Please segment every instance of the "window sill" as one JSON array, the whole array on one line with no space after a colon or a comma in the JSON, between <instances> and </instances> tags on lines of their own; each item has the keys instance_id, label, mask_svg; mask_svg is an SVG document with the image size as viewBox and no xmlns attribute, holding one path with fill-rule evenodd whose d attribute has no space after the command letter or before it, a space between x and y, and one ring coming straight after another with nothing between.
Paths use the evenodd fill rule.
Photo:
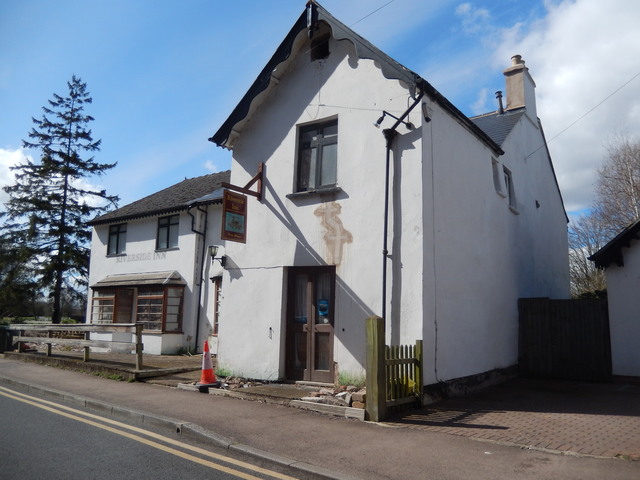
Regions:
<instances>
[{"instance_id":1,"label":"window sill","mask_svg":"<svg viewBox=\"0 0 640 480\"><path fill-rule=\"evenodd\" d=\"M167 248L159 248L155 249L155 252L162 252L175 251L179 250L179 247L171 247Z\"/></svg>"},{"instance_id":2,"label":"window sill","mask_svg":"<svg viewBox=\"0 0 640 480\"><path fill-rule=\"evenodd\" d=\"M156 335L178 334L182 335L184 333L181 331L171 331L153 330L149 330L143 329L142 332L143 334Z\"/></svg>"},{"instance_id":3,"label":"window sill","mask_svg":"<svg viewBox=\"0 0 640 480\"><path fill-rule=\"evenodd\" d=\"M126 251L125 253L111 254L107 254L106 257L109 258L125 257L127 256Z\"/></svg>"},{"instance_id":4,"label":"window sill","mask_svg":"<svg viewBox=\"0 0 640 480\"><path fill-rule=\"evenodd\" d=\"M300 192L296 192L286 195L286 199L287 198L291 200L301 199L318 196L329 195L334 195L343 192L341 188L337 186L331 187L326 187L313 190L309 190Z\"/></svg>"}]
</instances>

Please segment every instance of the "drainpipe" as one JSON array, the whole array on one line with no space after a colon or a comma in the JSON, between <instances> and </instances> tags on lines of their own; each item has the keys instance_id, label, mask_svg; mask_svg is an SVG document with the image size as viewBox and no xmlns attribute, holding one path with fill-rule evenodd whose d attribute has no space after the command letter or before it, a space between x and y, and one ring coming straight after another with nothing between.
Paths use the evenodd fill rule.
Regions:
<instances>
[{"instance_id":1,"label":"drainpipe","mask_svg":"<svg viewBox=\"0 0 640 480\"><path fill-rule=\"evenodd\" d=\"M198 292L198 300L196 318L196 328L194 342L194 352L198 354L198 341L200 325L200 321L202 306L201 308L203 287L204 271L204 264L206 252L206 236L208 220L208 206L203 210L198 205L197 210L204 214L205 219L204 228L204 232L201 232L195 229L195 216L191 213L190 208L186 212L191 216L192 220L191 231L196 234L202 236L202 245L200 261Z\"/></svg>"},{"instance_id":2,"label":"drainpipe","mask_svg":"<svg viewBox=\"0 0 640 480\"><path fill-rule=\"evenodd\" d=\"M387 285L388 242L388 214L389 208L390 158L393 141L396 137L398 133L395 129L402 123L404 123L404 119L420 102L425 92L421 89L419 95L411 106L398 118L391 128L382 130L386 140L386 162L385 185L384 227L383 230L383 246L382 253L383 257L382 280L382 318L386 321L386 307Z\"/></svg>"}]
</instances>

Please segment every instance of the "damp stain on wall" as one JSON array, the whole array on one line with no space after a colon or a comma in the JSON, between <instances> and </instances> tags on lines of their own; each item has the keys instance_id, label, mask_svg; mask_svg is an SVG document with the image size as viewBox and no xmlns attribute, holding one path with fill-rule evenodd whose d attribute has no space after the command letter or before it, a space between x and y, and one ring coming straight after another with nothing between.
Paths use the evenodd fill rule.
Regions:
<instances>
[{"instance_id":1,"label":"damp stain on wall","mask_svg":"<svg viewBox=\"0 0 640 480\"><path fill-rule=\"evenodd\" d=\"M323 204L314 211L314 214L320 218L325 231L323 237L328 256L327 263L336 265L340 265L342 258L345 244L352 243L353 239L352 235L349 231L345 229L339 217L341 210L341 205L336 202Z\"/></svg>"}]
</instances>

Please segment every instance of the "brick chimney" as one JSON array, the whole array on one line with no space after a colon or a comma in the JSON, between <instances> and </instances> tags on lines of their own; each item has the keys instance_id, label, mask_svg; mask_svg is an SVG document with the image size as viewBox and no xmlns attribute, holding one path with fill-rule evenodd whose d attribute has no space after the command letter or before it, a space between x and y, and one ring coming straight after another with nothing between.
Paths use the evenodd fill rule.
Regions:
<instances>
[{"instance_id":1,"label":"brick chimney","mask_svg":"<svg viewBox=\"0 0 640 480\"><path fill-rule=\"evenodd\" d=\"M518 108L526 107L527 115L536 123L537 117L535 93L535 84L524 61L520 55L514 55L511 59L513 64L504 71L506 86L506 112Z\"/></svg>"}]
</instances>

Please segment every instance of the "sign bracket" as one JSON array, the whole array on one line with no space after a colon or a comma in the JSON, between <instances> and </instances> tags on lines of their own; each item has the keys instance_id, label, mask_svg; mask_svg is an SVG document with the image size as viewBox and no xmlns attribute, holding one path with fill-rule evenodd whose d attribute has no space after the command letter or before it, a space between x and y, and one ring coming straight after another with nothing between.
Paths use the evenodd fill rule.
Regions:
<instances>
[{"instance_id":1,"label":"sign bracket","mask_svg":"<svg viewBox=\"0 0 640 480\"><path fill-rule=\"evenodd\" d=\"M258 163L258 171L256 175L243 187L238 186L230 184L226 182L221 183L222 187L238 192L256 197L258 201L262 201L263 195L263 182L265 171L265 166L263 162ZM251 190L251 187L257 183L256 191Z\"/></svg>"}]
</instances>

